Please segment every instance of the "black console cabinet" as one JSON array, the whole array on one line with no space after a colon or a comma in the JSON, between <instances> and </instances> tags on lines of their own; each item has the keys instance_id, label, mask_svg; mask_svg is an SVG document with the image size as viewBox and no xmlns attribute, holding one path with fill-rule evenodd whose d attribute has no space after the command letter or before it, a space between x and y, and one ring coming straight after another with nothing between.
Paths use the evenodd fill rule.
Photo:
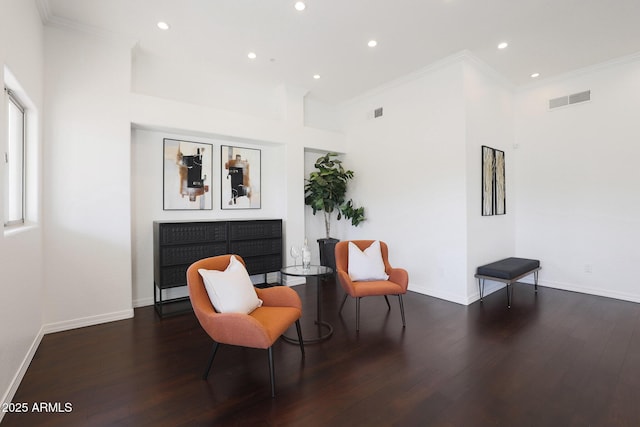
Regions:
<instances>
[{"instance_id":1,"label":"black console cabinet","mask_svg":"<svg viewBox=\"0 0 640 427\"><path fill-rule=\"evenodd\" d=\"M154 305L158 314L163 317L192 310L188 297L163 299L162 290L186 286L186 271L190 264L203 258L225 254L236 254L241 256L245 262L249 275L256 275L279 271L282 266L282 220L259 220L196 222L175 222L157 221L153 223L154 253Z\"/></svg>"}]
</instances>

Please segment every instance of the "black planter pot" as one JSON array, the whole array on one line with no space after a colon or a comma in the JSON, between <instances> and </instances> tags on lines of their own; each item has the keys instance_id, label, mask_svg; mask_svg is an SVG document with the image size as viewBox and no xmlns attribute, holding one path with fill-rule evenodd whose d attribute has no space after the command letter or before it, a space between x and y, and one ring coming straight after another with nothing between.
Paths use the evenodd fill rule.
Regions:
<instances>
[{"instance_id":1,"label":"black planter pot","mask_svg":"<svg viewBox=\"0 0 640 427\"><path fill-rule=\"evenodd\" d=\"M320 262L321 265L331 267L334 272L334 276L336 273L335 247L339 240L332 238L324 238L316 240L319 244Z\"/></svg>"}]
</instances>

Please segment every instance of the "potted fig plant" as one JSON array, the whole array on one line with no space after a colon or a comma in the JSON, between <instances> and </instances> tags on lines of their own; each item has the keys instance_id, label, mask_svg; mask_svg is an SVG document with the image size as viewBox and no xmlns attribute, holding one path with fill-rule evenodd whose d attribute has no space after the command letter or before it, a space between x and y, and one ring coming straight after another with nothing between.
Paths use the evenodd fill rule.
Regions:
<instances>
[{"instance_id":1,"label":"potted fig plant","mask_svg":"<svg viewBox=\"0 0 640 427\"><path fill-rule=\"evenodd\" d=\"M305 184L305 204L311 207L314 215L318 212L322 212L324 218L326 238L318 239L321 264L335 269L335 256L334 251L335 245L339 240L330 237L331 217L336 214L337 220L350 219L353 226L358 226L364 219L364 207L354 207L352 199L346 200L347 184L354 176L354 171L344 169L341 160L337 159L337 153L329 153L317 159L314 165L316 170L311 172Z\"/></svg>"}]
</instances>

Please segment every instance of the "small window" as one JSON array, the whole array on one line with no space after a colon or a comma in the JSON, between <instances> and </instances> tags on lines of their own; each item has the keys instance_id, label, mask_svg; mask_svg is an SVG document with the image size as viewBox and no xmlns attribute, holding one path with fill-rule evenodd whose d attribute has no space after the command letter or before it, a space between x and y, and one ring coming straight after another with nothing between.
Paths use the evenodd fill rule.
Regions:
<instances>
[{"instance_id":1,"label":"small window","mask_svg":"<svg viewBox=\"0 0 640 427\"><path fill-rule=\"evenodd\" d=\"M10 89L5 89L7 102L7 122L8 133L7 148L4 154L5 168L5 175L4 180L5 184L4 193L5 197L4 204L5 208L4 217L4 225L7 226L24 223L25 195L25 109L21 102Z\"/></svg>"}]
</instances>

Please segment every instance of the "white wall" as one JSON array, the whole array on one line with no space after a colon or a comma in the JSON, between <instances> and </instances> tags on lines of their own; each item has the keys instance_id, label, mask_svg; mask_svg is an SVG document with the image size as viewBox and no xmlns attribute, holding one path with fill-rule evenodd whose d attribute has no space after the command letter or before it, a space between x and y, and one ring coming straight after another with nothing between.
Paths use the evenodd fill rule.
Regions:
<instances>
[{"instance_id":1,"label":"white wall","mask_svg":"<svg viewBox=\"0 0 640 427\"><path fill-rule=\"evenodd\" d=\"M43 261L41 224L37 223L16 231L0 234L0 403L10 402L33 356L42 336L43 302ZM0 81L5 82L4 68L9 69L29 98L31 106L28 115L36 114L39 118L35 129L30 128L28 147L32 151L28 154L31 170L30 174L28 215L30 220L40 220L41 204L41 176L40 172L41 140L41 119L43 92L43 30L35 3L22 0L0 0ZM4 151L6 141L5 104L3 100L0 104L0 151ZM3 187L0 185L0 212L3 212ZM0 177L3 171L4 162L0 166ZM0 412L0 421L4 414Z\"/></svg>"},{"instance_id":2,"label":"white wall","mask_svg":"<svg viewBox=\"0 0 640 427\"><path fill-rule=\"evenodd\" d=\"M492 70L482 63L470 57L465 63L464 74L466 105L466 141L467 223L467 262L465 274L467 285L468 304L478 299L479 295L477 280L473 277L478 266L516 255L515 250L515 222L517 213L515 207L514 195L516 194L513 170L515 161L512 148L514 141L513 91L510 85ZM481 216L482 193L481 188L481 145L489 146L505 152L506 215ZM505 286L503 283L485 281L485 295Z\"/></svg>"},{"instance_id":3,"label":"white wall","mask_svg":"<svg viewBox=\"0 0 640 427\"><path fill-rule=\"evenodd\" d=\"M513 159L511 155L513 140L513 95L511 86L485 65L466 52L461 52L417 73L386 85L356 101L345 110L344 120L349 140L345 161L357 172L351 191L366 208L368 220L359 228L341 228L348 237L379 238L390 244L392 254L410 273L410 289L467 305L480 297L473 274L479 265L515 254L515 204L513 200ZM481 199L481 145L486 145L506 151L507 160L506 172L508 213L504 216L482 217L480 213ZM383 118L372 119L372 110L383 106ZM487 293L499 288L498 284L488 284Z\"/></svg>"},{"instance_id":4,"label":"white wall","mask_svg":"<svg viewBox=\"0 0 640 427\"><path fill-rule=\"evenodd\" d=\"M46 119L44 158L45 190L45 235L46 322L48 331L64 329L132 316L131 279L131 203L130 128L128 96L130 88L130 49L128 43L61 28L46 27L45 32L45 100Z\"/></svg>"},{"instance_id":5,"label":"white wall","mask_svg":"<svg viewBox=\"0 0 640 427\"><path fill-rule=\"evenodd\" d=\"M339 107L325 103L307 94L304 99L304 121L305 125L314 128L338 131L342 131L343 128L339 112Z\"/></svg>"},{"instance_id":6,"label":"white wall","mask_svg":"<svg viewBox=\"0 0 640 427\"><path fill-rule=\"evenodd\" d=\"M539 275L543 285L640 302L640 289L635 268L640 262L640 197L639 184L640 132L640 57L637 56L537 85L520 91L516 98L516 171L516 250L518 254L539 258L543 267ZM591 102L547 111L548 99L591 89Z\"/></svg>"},{"instance_id":7,"label":"white wall","mask_svg":"<svg viewBox=\"0 0 640 427\"><path fill-rule=\"evenodd\" d=\"M386 241L390 249L390 263L409 270L410 289L461 303L467 303L467 201L465 123L465 104L463 78L463 61L459 58L451 58L404 81L395 82L357 100L346 107L344 116L348 138L348 148L344 161L356 174L349 191L356 205L365 205L366 221L356 228L346 228L346 235L335 235L338 239L353 238L372 238ZM373 120L372 111L383 106L384 116Z\"/></svg>"},{"instance_id":8,"label":"white wall","mask_svg":"<svg viewBox=\"0 0 640 427\"><path fill-rule=\"evenodd\" d=\"M243 80L233 76L221 76L209 67L187 66L178 62L170 62L165 59L152 56L137 48L133 50L132 75L132 92L147 95L169 99L178 100L197 105L201 105L276 120L283 118L281 86L274 87L265 85L258 82Z\"/></svg>"}]
</instances>

